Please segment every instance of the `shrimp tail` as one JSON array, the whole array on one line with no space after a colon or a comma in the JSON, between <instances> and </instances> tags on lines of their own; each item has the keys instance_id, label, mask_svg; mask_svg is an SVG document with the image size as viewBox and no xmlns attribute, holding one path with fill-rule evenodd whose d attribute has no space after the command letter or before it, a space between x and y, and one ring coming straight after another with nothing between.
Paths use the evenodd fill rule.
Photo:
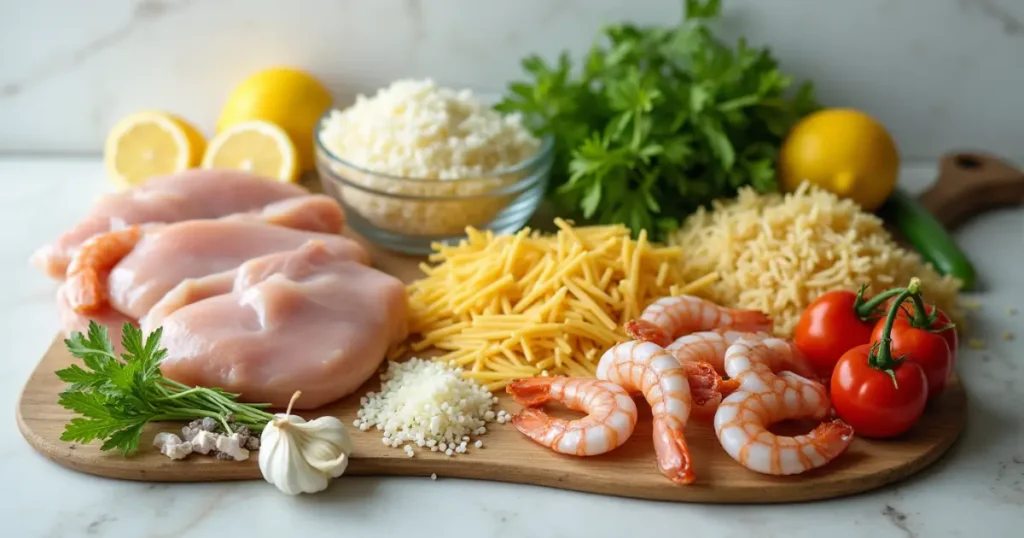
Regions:
<instances>
[{"instance_id":1,"label":"shrimp tail","mask_svg":"<svg viewBox=\"0 0 1024 538\"><path fill-rule=\"evenodd\" d=\"M844 452L852 442L854 437L854 428L840 419L834 419L820 423L815 429L808 433L807 437L816 450L826 461L830 461Z\"/></svg>"},{"instance_id":2,"label":"shrimp tail","mask_svg":"<svg viewBox=\"0 0 1024 538\"><path fill-rule=\"evenodd\" d=\"M714 399L720 392L721 377L716 371L712 365L703 361L698 362L687 362L682 364L683 369L685 370L690 390L692 400L694 405L701 406Z\"/></svg>"},{"instance_id":3,"label":"shrimp tail","mask_svg":"<svg viewBox=\"0 0 1024 538\"><path fill-rule=\"evenodd\" d=\"M654 441L657 457L658 466L663 474L676 484L684 485L693 483L696 478L692 468L692 459L683 433L682 428L672 428L665 420L654 420Z\"/></svg>"},{"instance_id":4,"label":"shrimp tail","mask_svg":"<svg viewBox=\"0 0 1024 538\"><path fill-rule=\"evenodd\" d=\"M506 392L511 395L516 402L526 407L532 407L541 405L552 400L550 392L550 388L553 378L549 377L535 377L517 380L506 386Z\"/></svg>"},{"instance_id":5,"label":"shrimp tail","mask_svg":"<svg viewBox=\"0 0 1024 538\"><path fill-rule=\"evenodd\" d=\"M64 290L67 296L68 303L77 314L89 314L97 312L106 304L106 295L102 287L102 282L99 274L93 268L84 268L67 279Z\"/></svg>"},{"instance_id":6,"label":"shrimp tail","mask_svg":"<svg viewBox=\"0 0 1024 538\"><path fill-rule=\"evenodd\" d=\"M641 319L637 319L626 322L624 327L628 336L634 340L651 342L661 347L666 347L672 343L671 335L657 325L649 321Z\"/></svg>"},{"instance_id":7,"label":"shrimp tail","mask_svg":"<svg viewBox=\"0 0 1024 538\"><path fill-rule=\"evenodd\" d=\"M106 276L115 265L131 252L141 238L141 229L138 225L96 235L83 243L69 263L66 275L66 286L68 302L76 313L87 314L97 312L106 305L108 300L104 284Z\"/></svg>"},{"instance_id":8,"label":"shrimp tail","mask_svg":"<svg viewBox=\"0 0 1024 538\"><path fill-rule=\"evenodd\" d=\"M538 444L550 447L557 452L565 453L560 446L553 445L552 441L565 429L566 421L550 416L541 409L533 408L525 408L511 418L510 422L515 429Z\"/></svg>"}]
</instances>

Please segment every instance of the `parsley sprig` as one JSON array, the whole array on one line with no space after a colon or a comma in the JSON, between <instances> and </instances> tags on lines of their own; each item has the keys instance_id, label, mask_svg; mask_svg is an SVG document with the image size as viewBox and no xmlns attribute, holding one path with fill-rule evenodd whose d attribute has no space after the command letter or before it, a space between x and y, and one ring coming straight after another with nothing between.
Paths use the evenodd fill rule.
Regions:
<instances>
[{"instance_id":1,"label":"parsley sprig","mask_svg":"<svg viewBox=\"0 0 1024 538\"><path fill-rule=\"evenodd\" d=\"M521 112L534 132L555 138L555 161L549 197L558 210L601 223L626 223L636 235L643 228L655 239L679 225L684 217L715 199L734 195L740 186L751 185L761 193L777 190L776 163L778 146L793 123L818 107L810 83L802 84L792 97L787 97L794 80L781 72L769 49L751 47L742 38L733 49L717 39L706 24L720 15L720 0L686 0L684 21L673 27L641 27L625 23L606 27L575 73L567 52L563 52L555 65L547 65L539 56L528 56L521 64L532 80L512 83L504 100L496 106L501 112Z\"/></svg>"},{"instance_id":2,"label":"parsley sprig","mask_svg":"<svg viewBox=\"0 0 1024 538\"><path fill-rule=\"evenodd\" d=\"M120 450L123 456L137 449L145 424L156 421L187 421L207 417L218 420L226 432L233 431L231 425L244 425L253 431L261 431L274 416L262 410L269 405L237 403L238 395L214 388L191 387L163 377L158 365L168 352L160 346L161 328L145 337L140 329L129 323L124 323L122 343L125 353L115 354L106 328L90 320L87 334L75 332L63 342L71 354L83 362L57 371L56 375L63 381L71 384L59 396L60 405L78 415L67 424L61 437L63 441L86 443L99 439L104 441L100 450Z\"/></svg>"}]
</instances>

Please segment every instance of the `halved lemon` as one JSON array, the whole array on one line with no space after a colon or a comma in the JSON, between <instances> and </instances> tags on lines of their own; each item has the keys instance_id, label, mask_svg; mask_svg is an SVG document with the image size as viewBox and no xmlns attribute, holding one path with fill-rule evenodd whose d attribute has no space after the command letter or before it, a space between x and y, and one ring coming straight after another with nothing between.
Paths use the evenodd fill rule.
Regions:
<instances>
[{"instance_id":1,"label":"halved lemon","mask_svg":"<svg viewBox=\"0 0 1024 538\"><path fill-rule=\"evenodd\" d=\"M105 166L110 179L121 188L129 188L143 184L148 178L179 172L198 165L205 149L205 139L193 125L174 115L159 111L145 111L130 115L119 121L109 133L105 143L104 154Z\"/></svg>"},{"instance_id":2,"label":"halved lemon","mask_svg":"<svg viewBox=\"0 0 1024 538\"><path fill-rule=\"evenodd\" d=\"M236 124L222 131L210 140L205 154L202 160L202 167L244 170L262 176L294 183L298 178L297 150L285 131L275 124L260 120L253 120Z\"/></svg>"},{"instance_id":3,"label":"halved lemon","mask_svg":"<svg viewBox=\"0 0 1024 538\"><path fill-rule=\"evenodd\" d=\"M217 123L217 133L221 132L239 123L252 120L268 121L277 125L287 132L298 151L298 166L303 171L315 169L314 133L320 116L331 106L333 99L328 89L317 79L303 70L285 67L273 67L253 74L241 82L229 95Z\"/></svg>"}]
</instances>

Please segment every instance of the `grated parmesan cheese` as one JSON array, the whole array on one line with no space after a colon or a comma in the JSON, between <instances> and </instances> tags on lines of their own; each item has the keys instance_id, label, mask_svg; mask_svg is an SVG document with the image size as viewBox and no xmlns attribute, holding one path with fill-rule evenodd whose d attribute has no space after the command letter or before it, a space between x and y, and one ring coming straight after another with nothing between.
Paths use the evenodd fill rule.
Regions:
<instances>
[{"instance_id":1,"label":"grated parmesan cheese","mask_svg":"<svg viewBox=\"0 0 1024 538\"><path fill-rule=\"evenodd\" d=\"M354 105L342 111L332 111L321 135L322 140L338 157L369 170L406 178L451 180L486 175L498 169L511 167L534 154L539 147L539 141L524 128L520 114L504 116L486 105L468 90L458 91L438 86L433 80L399 80L380 90L372 97L358 96Z\"/></svg>"},{"instance_id":2,"label":"grated parmesan cheese","mask_svg":"<svg viewBox=\"0 0 1024 538\"><path fill-rule=\"evenodd\" d=\"M404 362L390 362L386 372L381 377L382 385L379 392L372 392L363 397L354 425L364 431L372 426L383 433L382 444L396 448L402 446L409 458L414 456L414 445L450 456L465 453L472 436L485 433L487 423L495 421L505 423L510 416L503 411L493 412L496 397L472 380L464 379L458 370L440 362L414 358Z\"/></svg>"},{"instance_id":3,"label":"grated parmesan cheese","mask_svg":"<svg viewBox=\"0 0 1024 538\"><path fill-rule=\"evenodd\" d=\"M318 135L324 147L340 159L363 170L332 161L333 172L345 180L365 188L339 186L341 198L375 226L389 231L411 235L438 235L461 234L465 227L486 225L511 199L506 196L486 197L487 193L512 185L525 176L513 173L491 175L523 162L538 153L542 143L526 129L519 114L501 115L467 90L443 88L428 80L398 80L370 97L360 95L348 109L331 111ZM476 197L470 200L439 201L396 198L394 194L434 198ZM409 178L401 181L378 176L373 173Z\"/></svg>"}]
</instances>

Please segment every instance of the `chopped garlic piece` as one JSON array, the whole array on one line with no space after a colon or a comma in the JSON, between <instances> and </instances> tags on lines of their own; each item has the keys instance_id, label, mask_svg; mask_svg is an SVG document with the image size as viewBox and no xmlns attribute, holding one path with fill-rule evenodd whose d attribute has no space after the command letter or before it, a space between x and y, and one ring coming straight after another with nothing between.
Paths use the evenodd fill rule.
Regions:
<instances>
[{"instance_id":1,"label":"chopped garlic piece","mask_svg":"<svg viewBox=\"0 0 1024 538\"><path fill-rule=\"evenodd\" d=\"M222 435L205 430L201 430L194 434L192 441L193 451L204 455L209 453L216 448L217 440Z\"/></svg>"},{"instance_id":2,"label":"chopped garlic piece","mask_svg":"<svg viewBox=\"0 0 1024 538\"><path fill-rule=\"evenodd\" d=\"M244 441L239 433L233 433L229 436L221 435L216 438L215 445L216 450L221 453L226 454L236 461L243 461L249 458L250 452L242 446Z\"/></svg>"},{"instance_id":3,"label":"chopped garlic piece","mask_svg":"<svg viewBox=\"0 0 1024 538\"><path fill-rule=\"evenodd\" d=\"M184 441L175 434L165 432L161 432L156 435L153 443L155 447L159 449L161 453L172 459L177 460L183 459L189 455L193 450L192 444L188 441Z\"/></svg>"}]
</instances>

